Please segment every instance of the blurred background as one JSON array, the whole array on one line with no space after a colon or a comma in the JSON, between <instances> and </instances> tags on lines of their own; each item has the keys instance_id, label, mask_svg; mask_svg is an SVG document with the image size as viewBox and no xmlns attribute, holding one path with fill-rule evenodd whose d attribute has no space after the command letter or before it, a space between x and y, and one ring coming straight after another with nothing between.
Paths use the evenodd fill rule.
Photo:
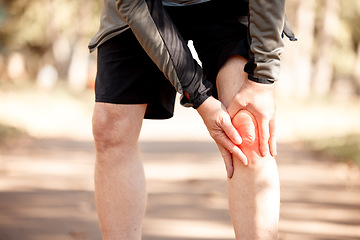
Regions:
<instances>
[{"instance_id":1,"label":"blurred background","mask_svg":"<svg viewBox=\"0 0 360 240\"><path fill-rule=\"evenodd\" d=\"M0 0L0 239L25 239L20 230L31 239L99 239L92 195L92 168L94 160L91 132L91 117L94 99L93 89L96 72L96 53L89 54L87 44L98 29L102 1L68 0ZM360 0L287 0L287 16L299 41L291 42L285 38L286 49L282 56L282 67L281 78L277 85L279 155L291 159L296 173L296 162L306 159L306 167L297 183L301 191L289 198L303 196L309 193L299 186L308 186L307 177L336 177L328 182L342 182L332 188L328 187L322 198L327 199L342 195L343 202L327 202L315 194L312 199L301 204L316 201L319 216L328 211L330 220L323 221L319 218L306 216L290 211L283 214L282 239L359 239L360 219L351 214L359 211L360 157ZM152 160L156 154L187 157L210 152L206 150L196 151L192 146L200 143L200 149L212 149L210 153L218 157L216 149L200 119L193 110L180 107L177 102L175 118L164 121L145 121L141 137L144 153L147 158L150 192L163 187L165 192L174 187L164 185L164 181L183 181L183 192L190 185L196 184L204 189L203 182L186 171L173 175L163 175L154 169L164 166ZM87 215L91 220L90 228L83 222L73 229L65 224L69 229L64 236L53 229L41 235L29 234L43 229L32 222L42 219L50 224L45 214L65 202L64 219L70 219L72 209L77 209L80 216ZM204 195L223 207L225 197L223 190L210 190ZM198 229L210 229L214 225L175 222L185 228L179 228L178 232L194 231L192 224ZM148 239L177 239L164 235L156 235L154 228L163 231L150 224L164 222L148 221ZM300 219L311 220L308 225L304 223L302 232L288 219L295 214ZM16 212L10 203L22 205L22 198L34 200ZM208 239L230 239L227 228L225 235L209 234ZM322 172L307 173L306 169L318 166ZM72 205L66 199L74 197L81 203ZM291 174L285 172L283 181L289 181ZM287 170L286 160L282 165L279 159L279 167ZM223 178L211 172L211 176L218 181ZM158 145L164 145L168 147L164 154ZM322 182L311 193L320 191ZM40 211L43 217L31 218ZM150 210L150 216L156 215L154 210ZM54 199L53 206L47 199ZM294 185L284 183L285 188ZM349 210L345 214L338 209ZM214 169L224 166L215 164ZM223 183L216 182L220 189ZM310 236L309 231L319 236ZM298 209L306 205L295 205ZM341 227L330 224L340 223ZM61 215L61 210L53 215ZM185 236L179 239L191 239Z\"/></svg>"},{"instance_id":2,"label":"blurred background","mask_svg":"<svg viewBox=\"0 0 360 240\"><path fill-rule=\"evenodd\" d=\"M329 135L335 130L337 137L342 130L346 130L345 135L353 134L340 141L358 142L359 127L348 122L352 119L358 119L358 114L360 110L356 107L359 101L360 87L360 2L355 0L340 1L336 0L319 0L313 1L287 0L287 15L299 40L298 42L290 42L285 38L286 50L282 56L282 69L281 80L277 85L279 98L279 104L284 103L305 105L308 113L294 119L309 120L316 130L324 130ZM64 94L79 98L91 94L93 88L96 71L96 53L89 54L87 47L88 43L97 30L102 1L38 0L23 1L19 0L1 0L0 5L0 84L3 98L10 94L20 93L23 98L27 94L51 93L54 97L60 90ZM6 115L13 115L10 110L19 106L12 107L13 101L3 99L2 103L0 123L4 124L17 125L31 132L41 132L41 129L26 129L29 123L19 123L11 119L6 119ZM330 116L326 115L326 119L319 120L315 119L320 113L310 117L310 109L317 104L321 107L338 109ZM338 124L332 131L328 131L328 121ZM42 121L39 128L45 129L46 134L51 134ZM301 128L296 134L307 134ZM309 126L312 139L315 134ZM25 119L14 117L19 121ZM34 126L37 120L32 120ZM30 104L25 108L30 109Z\"/></svg>"}]
</instances>

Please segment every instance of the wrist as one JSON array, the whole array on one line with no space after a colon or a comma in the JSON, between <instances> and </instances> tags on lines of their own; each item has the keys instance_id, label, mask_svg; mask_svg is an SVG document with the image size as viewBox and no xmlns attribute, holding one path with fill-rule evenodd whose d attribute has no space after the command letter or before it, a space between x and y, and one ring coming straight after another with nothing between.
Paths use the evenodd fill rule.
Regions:
<instances>
[{"instance_id":1,"label":"wrist","mask_svg":"<svg viewBox=\"0 0 360 240\"><path fill-rule=\"evenodd\" d=\"M248 75L248 80L255 82L260 84L273 85L275 81L270 79L258 77L253 76L255 75L249 74Z\"/></svg>"},{"instance_id":2,"label":"wrist","mask_svg":"<svg viewBox=\"0 0 360 240\"><path fill-rule=\"evenodd\" d=\"M211 95L211 92L207 91L200 94L195 98L191 100L193 101L189 100L191 99L189 93L187 92L183 92L185 93L181 96L181 100L180 102L182 106L187 107L192 107L195 109L196 109L201 105L202 105L204 101L208 99Z\"/></svg>"},{"instance_id":3,"label":"wrist","mask_svg":"<svg viewBox=\"0 0 360 240\"><path fill-rule=\"evenodd\" d=\"M245 83L247 86L254 90L262 92L262 91L267 92L276 90L275 89L275 84L267 84L261 83L247 79Z\"/></svg>"},{"instance_id":4,"label":"wrist","mask_svg":"<svg viewBox=\"0 0 360 240\"><path fill-rule=\"evenodd\" d=\"M211 97L207 94L209 93L204 93L202 94L195 99L194 99L193 103L193 107L194 109L198 109L201 105L203 105L204 102L210 98Z\"/></svg>"},{"instance_id":5,"label":"wrist","mask_svg":"<svg viewBox=\"0 0 360 240\"><path fill-rule=\"evenodd\" d=\"M216 99L214 97L210 96L208 96L208 98L202 102L202 104L196 108L196 109L201 116L204 112L208 111L210 105L212 105L214 100L216 101Z\"/></svg>"}]
</instances>

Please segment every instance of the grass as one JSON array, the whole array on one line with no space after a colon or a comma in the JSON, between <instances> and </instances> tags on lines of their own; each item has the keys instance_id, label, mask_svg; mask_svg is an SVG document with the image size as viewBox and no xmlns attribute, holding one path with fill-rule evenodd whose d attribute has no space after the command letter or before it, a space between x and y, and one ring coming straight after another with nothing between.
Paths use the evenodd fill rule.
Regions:
<instances>
[{"instance_id":1,"label":"grass","mask_svg":"<svg viewBox=\"0 0 360 240\"><path fill-rule=\"evenodd\" d=\"M24 130L20 129L0 123L0 146L6 146L8 142L28 136L28 135Z\"/></svg>"},{"instance_id":2,"label":"grass","mask_svg":"<svg viewBox=\"0 0 360 240\"><path fill-rule=\"evenodd\" d=\"M341 98L333 96L329 97L318 98L314 97L302 100L300 99L294 99L290 101L287 99L279 99L278 104L279 109L278 116L279 135L286 141L300 143L309 150L334 161L349 163L360 167L360 127L359 129L360 115L359 107L360 101L360 97L355 97Z\"/></svg>"},{"instance_id":3,"label":"grass","mask_svg":"<svg viewBox=\"0 0 360 240\"><path fill-rule=\"evenodd\" d=\"M339 161L360 166L360 134L355 134L351 135L348 135L340 137L326 138L308 141L306 142L306 146L317 153L331 158Z\"/></svg>"}]
</instances>

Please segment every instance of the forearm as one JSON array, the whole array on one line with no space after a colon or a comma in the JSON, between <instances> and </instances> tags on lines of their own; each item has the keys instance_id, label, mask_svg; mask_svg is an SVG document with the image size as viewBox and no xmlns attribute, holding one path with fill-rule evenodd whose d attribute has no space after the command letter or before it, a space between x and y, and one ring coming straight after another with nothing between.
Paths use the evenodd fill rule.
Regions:
<instances>
[{"instance_id":1,"label":"forearm","mask_svg":"<svg viewBox=\"0 0 360 240\"><path fill-rule=\"evenodd\" d=\"M174 86L180 94L186 94L188 101L182 101L182 103L191 103L187 105L198 107L208 97L208 93L212 88L204 81L201 68L193 58L191 53L186 44L176 29L171 20L166 13L161 1L148 1L116 0L117 6L122 17L130 27L140 43L149 56Z\"/></svg>"},{"instance_id":2,"label":"forearm","mask_svg":"<svg viewBox=\"0 0 360 240\"><path fill-rule=\"evenodd\" d=\"M284 47L282 38L285 16L285 0L249 0L249 28L250 44L250 59L245 68L245 70L249 75L249 79L255 81L263 83L270 83L278 80L280 69L280 55L282 52Z\"/></svg>"}]
</instances>

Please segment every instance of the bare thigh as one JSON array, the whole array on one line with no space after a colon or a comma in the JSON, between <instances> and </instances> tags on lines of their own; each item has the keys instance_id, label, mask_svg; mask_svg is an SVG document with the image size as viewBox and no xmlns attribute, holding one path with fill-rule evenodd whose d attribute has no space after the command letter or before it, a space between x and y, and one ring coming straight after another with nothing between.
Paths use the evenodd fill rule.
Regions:
<instances>
[{"instance_id":1,"label":"bare thigh","mask_svg":"<svg viewBox=\"0 0 360 240\"><path fill-rule=\"evenodd\" d=\"M230 103L233 98L238 92L246 79L247 79L248 75L244 71L244 67L247 61L246 59L238 55L234 55L229 58L221 68L217 76L216 85L220 101L227 107L228 107Z\"/></svg>"}]
</instances>

